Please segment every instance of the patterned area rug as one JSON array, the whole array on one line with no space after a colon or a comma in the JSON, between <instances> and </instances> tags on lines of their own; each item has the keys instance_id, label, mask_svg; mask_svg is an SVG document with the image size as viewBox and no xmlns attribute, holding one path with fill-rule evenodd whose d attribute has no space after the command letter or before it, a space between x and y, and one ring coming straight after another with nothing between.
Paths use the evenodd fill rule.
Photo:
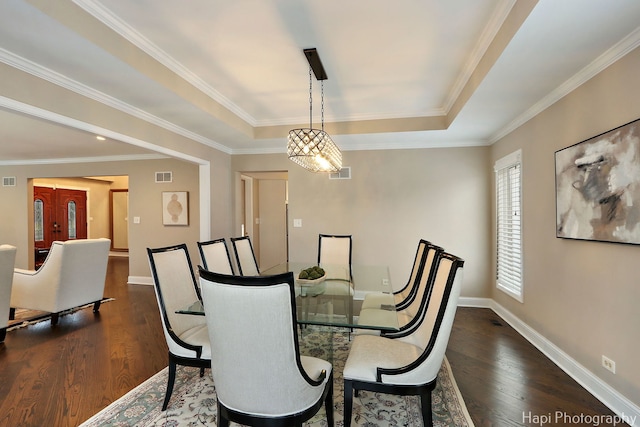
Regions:
<instances>
[{"instance_id":1,"label":"patterned area rug","mask_svg":"<svg viewBox=\"0 0 640 427\"><path fill-rule=\"evenodd\" d=\"M163 413L161 409L167 382L167 367L85 422L80 427L110 426L114 427L135 426L196 426L216 424L216 393L209 369L201 379L198 368L178 367L175 386L168 409ZM420 403L417 396L406 397L361 391L354 399L352 426L421 426ZM342 371L350 346L348 333L325 331L308 327L300 335L301 354L313 356L332 361L334 368L334 413L336 426L343 426L343 384ZM474 427L446 358L438 375L437 385L432 394L433 420L436 427L453 426ZM310 427L326 427L325 410L321 409L305 426Z\"/></svg>"}]
</instances>

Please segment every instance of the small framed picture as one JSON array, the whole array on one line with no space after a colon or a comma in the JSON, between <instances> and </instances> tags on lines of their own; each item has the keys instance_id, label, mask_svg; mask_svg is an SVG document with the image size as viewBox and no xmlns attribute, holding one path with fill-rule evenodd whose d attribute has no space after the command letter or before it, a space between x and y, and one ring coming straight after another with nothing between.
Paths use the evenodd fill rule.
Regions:
<instances>
[{"instance_id":1,"label":"small framed picture","mask_svg":"<svg viewBox=\"0 0 640 427\"><path fill-rule=\"evenodd\" d=\"M180 226L189 225L189 215L188 192L184 191L170 191L166 192L162 192L162 213L163 225L170 226Z\"/></svg>"}]
</instances>

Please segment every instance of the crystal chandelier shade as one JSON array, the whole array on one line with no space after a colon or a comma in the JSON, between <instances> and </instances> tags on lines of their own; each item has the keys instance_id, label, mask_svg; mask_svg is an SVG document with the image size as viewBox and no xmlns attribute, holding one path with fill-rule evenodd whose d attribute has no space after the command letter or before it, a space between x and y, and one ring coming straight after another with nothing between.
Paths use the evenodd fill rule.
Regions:
<instances>
[{"instance_id":1,"label":"crystal chandelier shade","mask_svg":"<svg viewBox=\"0 0 640 427\"><path fill-rule=\"evenodd\" d=\"M338 172L342 167L342 153L332 139L324 130L324 91L322 88L322 129L314 129L312 125L312 78L311 74L312 68L315 73L317 79L322 81L327 78L319 58L315 49L305 49L304 52L309 62L309 83L310 123L309 128L304 128L292 129L288 134L287 152L289 159L306 169L313 172Z\"/></svg>"}]
</instances>

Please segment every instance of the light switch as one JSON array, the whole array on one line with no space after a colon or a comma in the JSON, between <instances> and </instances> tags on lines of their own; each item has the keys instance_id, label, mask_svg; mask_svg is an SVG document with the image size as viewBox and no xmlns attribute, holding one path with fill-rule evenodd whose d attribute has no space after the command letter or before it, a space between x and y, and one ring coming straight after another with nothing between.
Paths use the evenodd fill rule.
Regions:
<instances>
[{"instance_id":1,"label":"light switch","mask_svg":"<svg viewBox=\"0 0 640 427\"><path fill-rule=\"evenodd\" d=\"M293 222L293 226L296 227L302 227L302 219L294 219Z\"/></svg>"},{"instance_id":2,"label":"light switch","mask_svg":"<svg viewBox=\"0 0 640 427\"><path fill-rule=\"evenodd\" d=\"M138 216L134 216L133 219L134 224L139 224L140 222L140 217Z\"/></svg>"}]
</instances>

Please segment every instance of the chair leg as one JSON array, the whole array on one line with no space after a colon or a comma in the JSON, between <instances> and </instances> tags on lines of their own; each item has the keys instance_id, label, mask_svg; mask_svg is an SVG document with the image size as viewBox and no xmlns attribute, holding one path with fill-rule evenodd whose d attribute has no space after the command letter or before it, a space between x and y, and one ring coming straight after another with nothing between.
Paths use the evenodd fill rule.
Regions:
<instances>
[{"instance_id":1,"label":"chair leg","mask_svg":"<svg viewBox=\"0 0 640 427\"><path fill-rule=\"evenodd\" d=\"M333 400L333 374L329 379L329 384L326 386L329 387L325 401L325 408L327 423L328 427L334 427Z\"/></svg>"},{"instance_id":2,"label":"chair leg","mask_svg":"<svg viewBox=\"0 0 640 427\"><path fill-rule=\"evenodd\" d=\"M54 326L58 324L59 317L59 313L52 313L51 318L51 325Z\"/></svg>"},{"instance_id":3,"label":"chair leg","mask_svg":"<svg viewBox=\"0 0 640 427\"><path fill-rule=\"evenodd\" d=\"M200 376L201 378L204 377L205 369L206 368L202 367L200 369Z\"/></svg>"},{"instance_id":4,"label":"chair leg","mask_svg":"<svg viewBox=\"0 0 640 427\"><path fill-rule=\"evenodd\" d=\"M432 410L431 391L427 391L426 393L421 394L420 398L421 400L421 406L423 421L423 425L426 427L432 427L433 425L432 414Z\"/></svg>"},{"instance_id":5,"label":"chair leg","mask_svg":"<svg viewBox=\"0 0 640 427\"><path fill-rule=\"evenodd\" d=\"M93 312L98 312L101 304L101 300L99 300L94 303Z\"/></svg>"},{"instance_id":6,"label":"chair leg","mask_svg":"<svg viewBox=\"0 0 640 427\"><path fill-rule=\"evenodd\" d=\"M224 410L221 404L218 400L217 407L217 427L229 427L229 423L230 424L229 420L224 417Z\"/></svg>"},{"instance_id":7,"label":"chair leg","mask_svg":"<svg viewBox=\"0 0 640 427\"><path fill-rule=\"evenodd\" d=\"M14 308L10 308L9 316L9 320L15 320L15 313L16 309Z\"/></svg>"},{"instance_id":8,"label":"chair leg","mask_svg":"<svg viewBox=\"0 0 640 427\"><path fill-rule=\"evenodd\" d=\"M1 329L0 330L0 343L4 342L6 336L6 332L7 328L6 327Z\"/></svg>"},{"instance_id":9,"label":"chair leg","mask_svg":"<svg viewBox=\"0 0 640 427\"><path fill-rule=\"evenodd\" d=\"M344 427L350 427L351 423L352 414L353 392L353 386L351 381L345 379L344 384Z\"/></svg>"},{"instance_id":10,"label":"chair leg","mask_svg":"<svg viewBox=\"0 0 640 427\"><path fill-rule=\"evenodd\" d=\"M176 372L176 363L172 360L170 355L169 364L168 381L165 396L164 403L163 401L162 411L165 411L167 409L173 389L175 380Z\"/></svg>"}]
</instances>

